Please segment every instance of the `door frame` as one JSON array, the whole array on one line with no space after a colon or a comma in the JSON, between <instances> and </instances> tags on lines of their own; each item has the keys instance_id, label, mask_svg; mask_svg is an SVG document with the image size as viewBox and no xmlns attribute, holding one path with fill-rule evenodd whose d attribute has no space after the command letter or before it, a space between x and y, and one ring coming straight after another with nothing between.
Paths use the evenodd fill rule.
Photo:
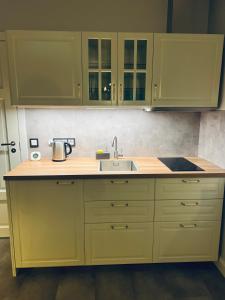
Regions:
<instances>
[{"instance_id":1,"label":"door frame","mask_svg":"<svg viewBox=\"0 0 225 300\"><path fill-rule=\"evenodd\" d=\"M27 150L25 150L27 146L26 132L25 127L25 122L22 123L23 126L20 126L20 120L25 120L25 110L19 110L15 107L11 106L10 89L9 82L8 65L7 48L6 43L5 34L0 32L0 61L2 82L2 86L0 89L0 101L3 102L3 114L5 118L5 124L6 138L5 142L15 141L16 145L16 153L12 153L8 148L9 164L9 169L16 167L27 155ZM8 224L3 224L5 225L0 226L0 237L9 237L9 228ZM0 190L0 203L3 207L7 202L6 192L4 188ZM22 150L20 140L22 136L25 137L26 142ZM23 158L22 156L22 152L24 153Z\"/></svg>"}]
</instances>

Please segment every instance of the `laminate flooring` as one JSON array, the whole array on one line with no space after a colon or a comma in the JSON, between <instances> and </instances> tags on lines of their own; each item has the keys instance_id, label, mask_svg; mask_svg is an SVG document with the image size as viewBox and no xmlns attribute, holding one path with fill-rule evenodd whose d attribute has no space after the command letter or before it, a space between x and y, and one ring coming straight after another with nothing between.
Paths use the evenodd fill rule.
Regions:
<instances>
[{"instance_id":1,"label":"laminate flooring","mask_svg":"<svg viewBox=\"0 0 225 300\"><path fill-rule=\"evenodd\" d=\"M44 268L20 270L16 278L12 278L11 269L9 239L0 239L0 300L225 300L225 279L216 268L213 263L158 264L138 265L129 265L86 267Z\"/></svg>"}]
</instances>

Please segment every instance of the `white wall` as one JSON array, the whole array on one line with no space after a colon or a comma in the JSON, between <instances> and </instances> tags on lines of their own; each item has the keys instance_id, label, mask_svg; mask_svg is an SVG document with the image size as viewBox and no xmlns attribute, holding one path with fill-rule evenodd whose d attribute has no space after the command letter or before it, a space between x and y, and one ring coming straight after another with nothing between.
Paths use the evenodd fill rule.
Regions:
<instances>
[{"instance_id":1,"label":"white wall","mask_svg":"<svg viewBox=\"0 0 225 300\"><path fill-rule=\"evenodd\" d=\"M155 32L165 32L167 20L167 0L114 0L110 1L106 0L75 0L71 1L53 0L0 0L0 31L11 29L24 29L47 30L101 31L117 31L140 32L144 31Z\"/></svg>"}]
</instances>

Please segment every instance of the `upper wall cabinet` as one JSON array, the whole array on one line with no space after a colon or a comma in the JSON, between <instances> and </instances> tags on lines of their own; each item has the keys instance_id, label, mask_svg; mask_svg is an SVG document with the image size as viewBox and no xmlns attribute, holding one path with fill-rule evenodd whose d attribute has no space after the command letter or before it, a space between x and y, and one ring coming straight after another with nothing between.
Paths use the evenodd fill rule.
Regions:
<instances>
[{"instance_id":1,"label":"upper wall cabinet","mask_svg":"<svg viewBox=\"0 0 225 300\"><path fill-rule=\"evenodd\" d=\"M81 33L77 32L57 32L35 31L8 31L7 36L9 60L10 77L12 100L12 105L78 105L82 103L82 83L81 60Z\"/></svg>"},{"instance_id":2,"label":"upper wall cabinet","mask_svg":"<svg viewBox=\"0 0 225 300\"><path fill-rule=\"evenodd\" d=\"M177 107L217 107L220 77L221 65L223 46L223 35L165 34L154 34L154 68L152 86L152 107L166 107L170 108Z\"/></svg>"},{"instance_id":3,"label":"upper wall cabinet","mask_svg":"<svg viewBox=\"0 0 225 300\"><path fill-rule=\"evenodd\" d=\"M83 101L85 105L113 105L117 104L117 33L109 33L83 32L82 35L82 47L83 69Z\"/></svg>"},{"instance_id":4,"label":"upper wall cabinet","mask_svg":"<svg viewBox=\"0 0 225 300\"><path fill-rule=\"evenodd\" d=\"M118 36L118 101L119 105L150 105L151 101L151 92L152 70L153 44L153 34L149 33L119 33Z\"/></svg>"}]
</instances>

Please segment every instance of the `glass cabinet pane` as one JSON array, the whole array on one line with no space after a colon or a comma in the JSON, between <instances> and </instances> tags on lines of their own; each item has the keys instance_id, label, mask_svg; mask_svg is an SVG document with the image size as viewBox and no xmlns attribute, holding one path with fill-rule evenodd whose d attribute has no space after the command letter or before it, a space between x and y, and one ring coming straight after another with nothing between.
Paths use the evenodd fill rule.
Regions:
<instances>
[{"instance_id":1,"label":"glass cabinet pane","mask_svg":"<svg viewBox=\"0 0 225 300\"><path fill-rule=\"evenodd\" d=\"M94 69L92 68L97 69L99 64L98 63L98 39L89 39L88 42L88 56L89 68Z\"/></svg>"},{"instance_id":2,"label":"glass cabinet pane","mask_svg":"<svg viewBox=\"0 0 225 300\"><path fill-rule=\"evenodd\" d=\"M124 57L124 69L133 69L134 67L134 40L125 40Z\"/></svg>"},{"instance_id":3,"label":"glass cabinet pane","mask_svg":"<svg viewBox=\"0 0 225 300\"><path fill-rule=\"evenodd\" d=\"M144 73L136 73L136 100L143 100L144 102L145 98L145 94L146 80L146 74Z\"/></svg>"},{"instance_id":4,"label":"glass cabinet pane","mask_svg":"<svg viewBox=\"0 0 225 300\"><path fill-rule=\"evenodd\" d=\"M146 61L147 45L147 41L145 40L138 40L137 43L137 69L146 69Z\"/></svg>"},{"instance_id":5,"label":"glass cabinet pane","mask_svg":"<svg viewBox=\"0 0 225 300\"><path fill-rule=\"evenodd\" d=\"M99 87L98 89L99 83L99 73L97 72L89 72L89 99L92 100L98 100L99 98Z\"/></svg>"},{"instance_id":6,"label":"glass cabinet pane","mask_svg":"<svg viewBox=\"0 0 225 300\"><path fill-rule=\"evenodd\" d=\"M132 102L133 98L133 75L135 74L126 72L124 74L124 100L131 100Z\"/></svg>"},{"instance_id":7,"label":"glass cabinet pane","mask_svg":"<svg viewBox=\"0 0 225 300\"><path fill-rule=\"evenodd\" d=\"M101 68L104 69L110 69L111 67L111 40L103 39L105 40L101 40Z\"/></svg>"},{"instance_id":8,"label":"glass cabinet pane","mask_svg":"<svg viewBox=\"0 0 225 300\"><path fill-rule=\"evenodd\" d=\"M102 100L111 100L111 72L102 72L101 74L102 78L101 76L102 89L101 87L102 91Z\"/></svg>"}]
</instances>

